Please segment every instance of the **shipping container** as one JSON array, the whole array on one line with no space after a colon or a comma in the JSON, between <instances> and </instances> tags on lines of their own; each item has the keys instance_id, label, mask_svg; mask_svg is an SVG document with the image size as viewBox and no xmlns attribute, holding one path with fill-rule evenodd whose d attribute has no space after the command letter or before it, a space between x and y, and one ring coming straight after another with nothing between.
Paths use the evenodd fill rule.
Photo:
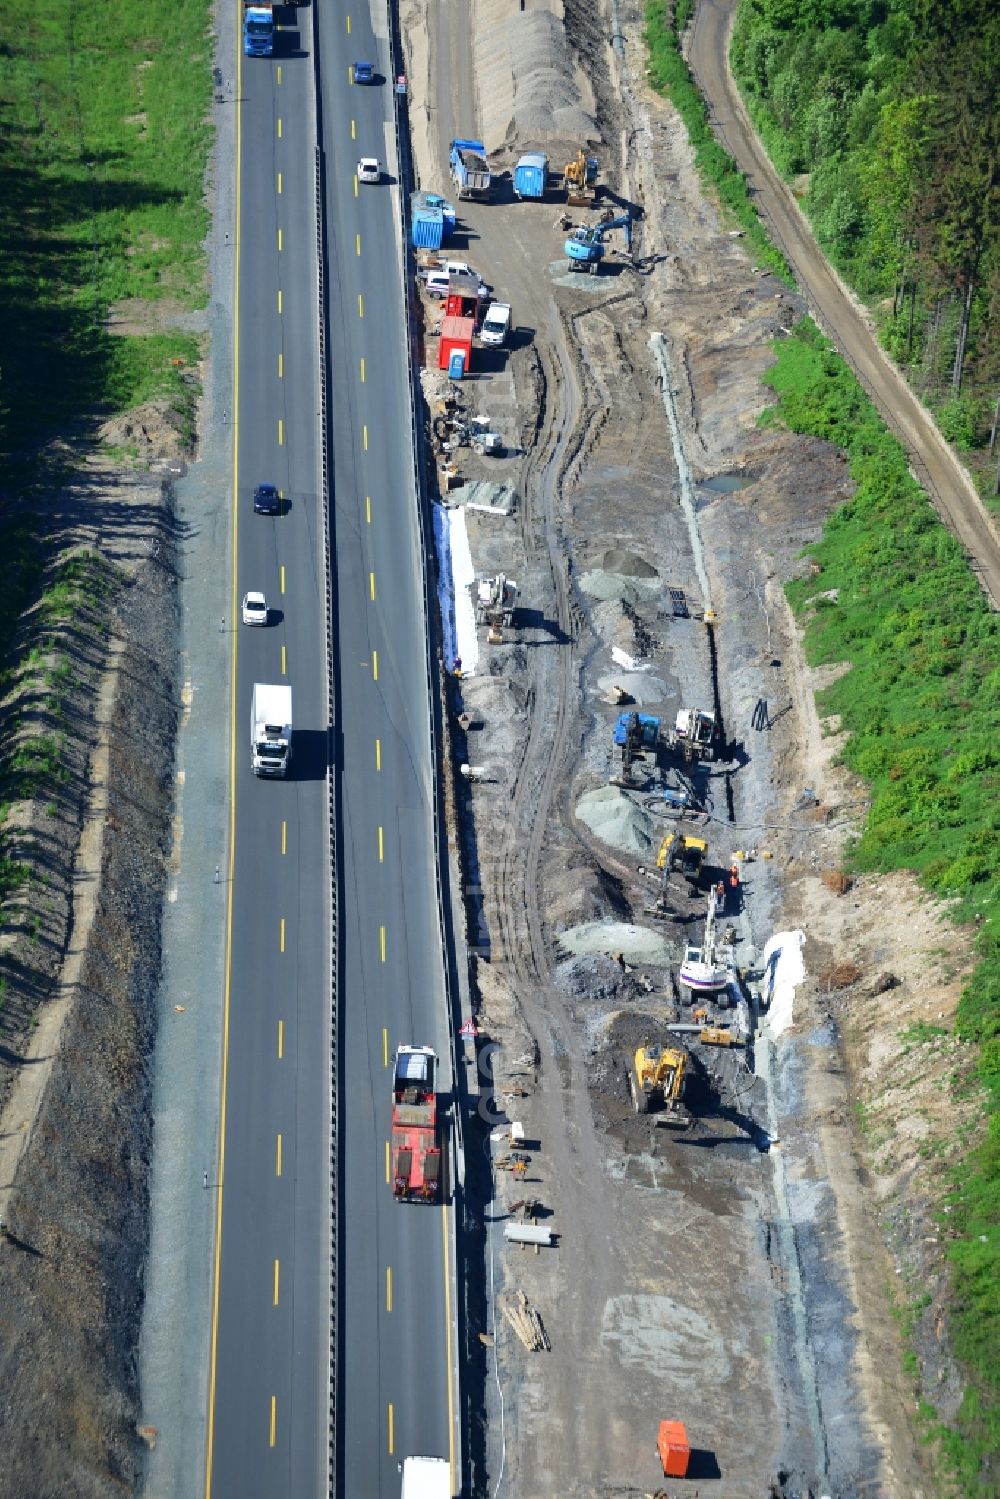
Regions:
<instances>
[{"instance_id":1,"label":"shipping container","mask_svg":"<svg viewBox=\"0 0 1000 1499\"><path fill-rule=\"evenodd\" d=\"M444 219L444 232L445 242L455 233L457 217L455 206L438 193L417 191L411 194L411 207L413 212L422 209L440 210Z\"/></svg>"},{"instance_id":2,"label":"shipping container","mask_svg":"<svg viewBox=\"0 0 1000 1499\"><path fill-rule=\"evenodd\" d=\"M690 1457L690 1448L684 1424L678 1421L662 1420L659 1426L657 1448L665 1476L683 1477L687 1475Z\"/></svg>"},{"instance_id":3,"label":"shipping container","mask_svg":"<svg viewBox=\"0 0 1000 1499\"><path fill-rule=\"evenodd\" d=\"M475 328L475 319L470 317L446 317L442 324L439 345L438 367L443 370L448 370L452 352L464 352L465 360L464 367L467 374L471 366L472 345Z\"/></svg>"},{"instance_id":4,"label":"shipping container","mask_svg":"<svg viewBox=\"0 0 1000 1499\"><path fill-rule=\"evenodd\" d=\"M441 249L444 238L444 219L440 209L425 208L416 208L412 211L411 226L411 237L414 248L436 250Z\"/></svg>"},{"instance_id":5,"label":"shipping container","mask_svg":"<svg viewBox=\"0 0 1000 1499\"><path fill-rule=\"evenodd\" d=\"M521 199L540 199L544 197L548 181L548 157L541 153L528 153L520 158L515 168L513 182L515 196Z\"/></svg>"}]
</instances>

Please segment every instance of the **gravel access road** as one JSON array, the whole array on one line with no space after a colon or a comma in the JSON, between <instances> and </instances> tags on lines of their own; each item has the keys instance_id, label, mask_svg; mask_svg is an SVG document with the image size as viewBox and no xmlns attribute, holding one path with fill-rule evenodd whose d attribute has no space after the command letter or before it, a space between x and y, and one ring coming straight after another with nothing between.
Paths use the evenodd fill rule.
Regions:
<instances>
[{"instance_id":1,"label":"gravel access road","mask_svg":"<svg viewBox=\"0 0 1000 1499\"><path fill-rule=\"evenodd\" d=\"M812 314L852 368L886 422L905 447L914 474L928 494L942 520L966 550L970 564L994 608L1000 608L1000 532L983 505L971 481L925 408L881 348L866 316L823 255L787 184L777 174L756 134L728 64L729 46L738 0L698 0L691 32L688 64L705 99L716 135L746 176L756 206L789 263Z\"/></svg>"}]
</instances>

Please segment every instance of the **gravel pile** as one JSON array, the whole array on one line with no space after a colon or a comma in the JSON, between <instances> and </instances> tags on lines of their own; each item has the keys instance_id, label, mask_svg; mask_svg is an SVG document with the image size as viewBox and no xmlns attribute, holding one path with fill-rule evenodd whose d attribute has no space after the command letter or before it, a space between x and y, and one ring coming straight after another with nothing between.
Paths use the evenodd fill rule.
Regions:
<instances>
[{"instance_id":1,"label":"gravel pile","mask_svg":"<svg viewBox=\"0 0 1000 1499\"><path fill-rule=\"evenodd\" d=\"M653 817L624 791L615 786L606 786L587 793L580 798L575 808L575 816L586 825L594 835L607 845L650 860L654 857L661 839L660 829Z\"/></svg>"},{"instance_id":2,"label":"gravel pile","mask_svg":"<svg viewBox=\"0 0 1000 1499\"><path fill-rule=\"evenodd\" d=\"M615 571L601 568L590 570L580 576L579 587L589 596L602 601L620 600L639 605L657 599L663 589L658 579L644 576L628 575Z\"/></svg>"},{"instance_id":3,"label":"gravel pile","mask_svg":"<svg viewBox=\"0 0 1000 1499\"><path fill-rule=\"evenodd\" d=\"M656 931L632 923L596 921L582 924L559 934L558 941L571 953L582 954L586 953L611 955L620 953L629 963L667 967L671 963L672 951L670 943Z\"/></svg>"},{"instance_id":4,"label":"gravel pile","mask_svg":"<svg viewBox=\"0 0 1000 1499\"><path fill-rule=\"evenodd\" d=\"M637 553L628 549L615 548L607 551L602 560L602 571L634 578L651 579L658 579L659 575L658 570Z\"/></svg>"},{"instance_id":5,"label":"gravel pile","mask_svg":"<svg viewBox=\"0 0 1000 1499\"><path fill-rule=\"evenodd\" d=\"M584 76L576 71L561 18L545 10L522 11L478 4L475 29L476 72L482 113L483 138L488 152L519 143L524 147L558 141L598 142L601 137L596 125L592 92ZM562 157L552 165L561 172Z\"/></svg>"},{"instance_id":6,"label":"gravel pile","mask_svg":"<svg viewBox=\"0 0 1000 1499\"><path fill-rule=\"evenodd\" d=\"M662 678L643 672L629 672L619 668L598 678L598 687L602 694L608 695L613 687L619 687L629 695L635 704L642 706L661 704L668 695L668 689Z\"/></svg>"}]
</instances>

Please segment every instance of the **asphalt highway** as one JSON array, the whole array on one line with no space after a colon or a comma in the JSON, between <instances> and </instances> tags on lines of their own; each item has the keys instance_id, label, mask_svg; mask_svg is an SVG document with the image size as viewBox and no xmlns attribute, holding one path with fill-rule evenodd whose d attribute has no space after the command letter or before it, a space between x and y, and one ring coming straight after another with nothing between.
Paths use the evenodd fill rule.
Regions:
<instances>
[{"instance_id":1,"label":"asphalt highway","mask_svg":"<svg viewBox=\"0 0 1000 1499\"><path fill-rule=\"evenodd\" d=\"M350 62L365 57L389 73L387 43L372 36L369 16L330 9L319 14L328 264L331 486L336 690L328 704L318 374L314 168L316 132L311 10L289 11L274 59L240 59L234 505L231 869L222 1142L218 1180L217 1260L211 1345L206 1494L221 1499L299 1499L328 1492L331 1287L338 1287L337 1492L358 1499L399 1493L399 1464L409 1452L451 1457L450 1297L446 1206L401 1206L391 1199L388 1165L392 1057L400 1041L434 1045L447 1068L444 972L435 888L432 764L421 567L407 396L406 327L392 186L356 183L360 155L389 156L392 95L383 81L367 89L351 83ZM250 700L254 681L289 682L293 689L296 752L288 781L257 780L248 766ZM331 925L327 764L331 722L338 826L339 1266L330 1265ZM240 626L238 600L247 589L264 590L272 613L265 629ZM278 518L252 514L253 485L276 483L286 500Z\"/></svg>"}]
</instances>

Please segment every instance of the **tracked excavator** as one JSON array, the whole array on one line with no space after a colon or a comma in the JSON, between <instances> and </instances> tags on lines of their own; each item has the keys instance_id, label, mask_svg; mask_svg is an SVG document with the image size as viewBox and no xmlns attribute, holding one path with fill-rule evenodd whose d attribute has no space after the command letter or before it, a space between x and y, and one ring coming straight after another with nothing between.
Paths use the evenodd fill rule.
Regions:
<instances>
[{"instance_id":1,"label":"tracked excavator","mask_svg":"<svg viewBox=\"0 0 1000 1499\"><path fill-rule=\"evenodd\" d=\"M665 1047L655 1043L648 1043L635 1051L629 1073L630 1088L636 1113L662 1113L666 1116L662 1122L686 1126L690 1121L690 1115L683 1100L688 1062L688 1054L680 1048Z\"/></svg>"},{"instance_id":2,"label":"tracked excavator","mask_svg":"<svg viewBox=\"0 0 1000 1499\"><path fill-rule=\"evenodd\" d=\"M613 745L621 751L621 772L610 778L612 784L628 787L633 784L633 767L651 757L654 767L657 761L660 736L660 721L658 717L631 710L619 715L613 735Z\"/></svg>"},{"instance_id":3,"label":"tracked excavator","mask_svg":"<svg viewBox=\"0 0 1000 1499\"><path fill-rule=\"evenodd\" d=\"M487 624L489 628L487 639L489 644L502 644L504 636L502 632L512 624L518 593L518 585L503 574L499 574L492 578L478 580L477 588L476 611L477 624Z\"/></svg>"},{"instance_id":4,"label":"tracked excavator","mask_svg":"<svg viewBox=\"0 0 1000 1499\"><path fill-rule=\"evenodd\" d=\"M670 831L663 838L656 859L656 866L661 872L661 883L664 891L671 874L678 873L697 889L701 882L705 857L707 852L707 842L703 839Z\"/></svg>"},{"instance_id":5,"label":"tracked excavator","mask_svg":"<svg viewBox=\"0 0 1000 1499\"><path fill-rule=\"evenodd\" d=\"M718 746L718 724L714 711L692 708L683 708L677 713L674 728L670 731L669 741L671 748L679 750L686 762L711 761L715 758Z\"/></svg>"},{"instance_id":6,"label":"tracked excavator","mask_svg":"<svg viewBox=\"0 0 1000 1499\"><path fill-rule=\"evenodd\" d=\"M575 158L566 164L563 175L567 193L567 203L572 206L588 207L593 205L596 195L596 181L599 168L599 159L594 156L588 156L582 148L578 148Z\"/></svg>"}]
</instances>

